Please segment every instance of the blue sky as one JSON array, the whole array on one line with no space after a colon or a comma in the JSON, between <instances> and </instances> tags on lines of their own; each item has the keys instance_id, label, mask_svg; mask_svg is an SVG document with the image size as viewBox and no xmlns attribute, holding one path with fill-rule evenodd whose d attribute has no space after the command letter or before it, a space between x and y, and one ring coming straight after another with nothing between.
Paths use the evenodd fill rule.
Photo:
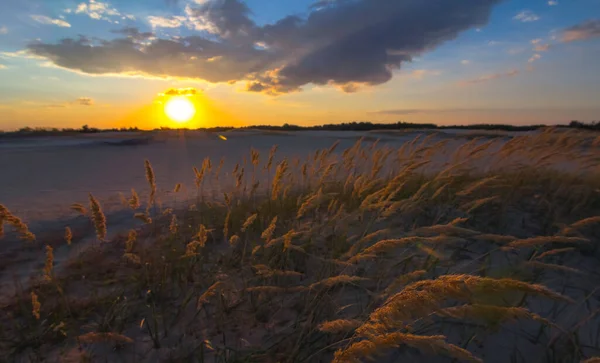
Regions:
<instances>
[{"instance_id":1,"label":"blue sky","mask_svg":"<svg viewBox=\"0 0 600 363\"><path fill-rule=\"evenodd\" d=\"M588 121L600 119L600 65L600 0L523 0L519 1L473 0L336 0L330 1L300 0L278 1L250 0L77 0L20 0L0 3L0 130L26 126L79 126L83 119L102 127L127 124L155 126L141 116L129 117L152 105L158 93L173 87L194 87L202 91L203 102L227 113L238 124L294 122L308 124L357 120L450 123L558 123L576 119ZM202 124L211 125L223 123L221 116L208 117Z\"/></svg>"}]
</instances>

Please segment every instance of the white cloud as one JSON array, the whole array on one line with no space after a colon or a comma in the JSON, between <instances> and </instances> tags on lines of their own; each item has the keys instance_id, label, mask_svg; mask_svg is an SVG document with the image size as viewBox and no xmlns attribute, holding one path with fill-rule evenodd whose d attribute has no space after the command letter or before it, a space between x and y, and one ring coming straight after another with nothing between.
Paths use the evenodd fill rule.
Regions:
<instances>
[{"instance_id":1,"label":"white cloud","mask_svg":"<svg viewBox=\"0 0 600 363\"><path fill-rule=\"evenodd\" d=\"M532 22L536 21L540 19L540 17L531 11L529 10L524 10L517 14L513 19L523 22Z\"/></svg>"},{"instance_id":2,"label":"white cloud","mask_svg":"<svg viewBox=\"0 0 600 363\"><path fill-rule=\"evenodd\" d=\"M186 17L178 16L170 17L152 16L148 16L147 20L153 28L177 28L183 25Z\"/></svg>"},{"instance_id":3,"label":"white cloud","mask_svg":"<svg viewBox=\"0 0 600 363\"><path fill-rule=\"evenodd\" d=\"M554 0L549 0L548 3L549 6L554 6L558 5L558 1Z\"/></svg>"},{"instance_id":4,"label":"white cloud","mask_svg":"<svg viewBox=\"0 0 600 363\"><path fill-rule=\"evenodd\" d=\"M69 13L74 12L77 14L84 14L95 20L104 20L113 23L117 23L117 21L111 18L116 18L135 20L135 16L128 14L124 14L120 13L117 9L111 6L110 3L98 0L90 0L87 2L83 2L78 5L74 10L70 9L66 9L65 12Z\"/></svg>"},{"instance_id":5,"label":"white cloud","mask_svg":"<svg viewBox=\"0 0 600 363\"><path fill-rule=\"evenodd\" d=\"M534 45L542 42L542 39L538 38L536 39L531 40L531 44L535 44Z\"/></svg>"},{"instance_id":6,"label":"white cloud","mask_svg":"<svg viewBox=\"0 0 600 363\"><path fill-rule=\"evenodd\" d=\"M471 61L469 60L461 60L460 64L461 63L463 65L467 65L471 64Z\"/></svg>"},{"instance_id":7,"label":"white cloud","mask_svg":"<svg viewBox=\"0 0 600 363\"><path fill-rule=\"evenodd\" d=\"M0 64L0 65L0 70L8 68L4 65L2 64Z\"/></svg>"},{"instance_id":8,"label":"white cloud","mask_svg":"<svg viewBox=\"0 0 600 363\"><path fill-rule=\"evenodd\" d=\"M60 19L54 19L47 16L41 15L31 15L31 18L35 21L42 24L49 25L55 25L61 27L72 27L69 23L64 20Z\"/></svg>"},{"instance_id":9,"label":"white cloud","mask_svg":"<svg viewBox=\"0 0 600 363\"><path fill-rule=\"evenodd\" d=\"M544 52L549 50L550 46L549 44L539 44L534 47L534 51L539 52Z\"/></svg>"},{"instance_id":10,"label":"white cloud","mask_svg":"<svg viewBox=\"0 0 600 363\"><path fill-rule=\"evenodd\" d=\"M0 35L3 35L8 33L8 28L6 26L2 26L1 28L0 26Z\"/></svg>"},{"instance_id":11,"label":"white cloud","mask_svg":"<svg viewBox=\"0 0 600 363\"><path fill-rule=\"evenodd\" d=\"M541 55L539 54L535 54L527 61L530 63L532 63L540 59L541 59Z\"/></svg>"}]
</instances>

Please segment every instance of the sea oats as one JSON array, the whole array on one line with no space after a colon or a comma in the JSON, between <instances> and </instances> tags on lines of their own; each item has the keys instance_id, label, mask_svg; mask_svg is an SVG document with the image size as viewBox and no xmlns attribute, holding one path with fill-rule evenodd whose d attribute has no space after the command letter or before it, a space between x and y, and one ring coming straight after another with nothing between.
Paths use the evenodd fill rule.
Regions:
<instances>
[{"instance_id":1,"label":"sea oats","mask_svg":"<svg viewBox=\"0 0 600 363\"><path fill-rule=\"evenodd\" d=\"M199 241L194 240L186 245L186 250L184 256L185 257L192 257L197 255L198 253L198 249L205 246Z\"/></svg>"},{"instance_id":2,"label":"sea oats","mask_svg":"<svg viewBox=\"0 0 600 363\"><path fill-rule=\"evenodd\" d=\"M32 314L38 321L40 318L41 303L40 303L37 295L35 292L31 291L32 310Z\"/></svg>"},{"instance_id":3,"label":"sea oats","mask_svg":"<svg viewBox=\"0 0 600 363\"><path fill-rule=\"evenodd\" d=\"M387 349L397 348L403 345L409 346L427 354L443 354L456 359L464 361L482 363L482 360L474 356L468 351L445 341L446 336L425 336L402 333L391 333L370 337L369 340L365 340L354 343L345 349L336 351L332 363L353 362L362 362L364 358L369 358L381 353L382 350Z\"/></svg>"},{"instance_id":4,"label":"sea oats","mask_svg":"<svg viewBox=\"0 0 600 363\"><path fill-rule=\"evenodd\" d=\"M106 218L97 199L90 193L89 196L91 216L95 227L97 236L100 241L104 240L106 236L107 232Z\"/></svg>"},{"instance_id":5,"label":"sea oats","mask_svg":"<svg viewBox=\"0 0 600 363\"><path fill-rule=\"evenodd\" d=\"M278 148L278 145L273 145L269 153L268 160L265 166L265 168L266 170L270 170L272 166L273 160Z\"/></svg>"},{"instance_id":6,"label":"sea oats","mask_svg":"<svg viewBox=\"0 0 600 363\"><path fill-rule=\"evenodd\" d=\"M288 164L287 159L285 159L277 166L276 171L276 173L273 179L272 188L272 200L277 200L282 185L283 179L287 172L288 168Z\"/></svg>"},{"instance_id":7,"label":"sea oats","mask_svg":"<svg viewBox=\"0 0 600 363\"><path fill-rule=\"evenodd\" d=\"M204 170L200 171L196 168L198 167L193 167L193 169L195 176L195 184L197 188L200 188L201 185L204 177Z\"/></svg>"},{"instance_id":8,"label":"sea oats","mask_svg":"<svg viewBox=\"0 0 600 363\"><path fill-rule=\"evenodd\" d=\"M17 232L21 235L21 239L31 241L35 241L35 235L29 231L28 226L18 217L14 215L4 206L0 204L0 226L4 223L9 225ZM4 232L3 228L0 228L0 237Z\"/></svg>"},{"instance_id":9,"label":"sea oats","mask_svg":"<svg viewBox=\"0 0 600 363\"><path fill-rule=\"evenodd\" d=\"M276 215L272 220L268 227L262 232L261 236L264 240L267 245L270 241L275 230L278 217Z\"/></svg>"},{"instance_id":10,"label":"sea oats","mask_svg":"<svg viewBox=\"0 0 600 363\"><path fill-rule=\"evenodd\" d=\"M177 217L174 213L171 218L171 221L169 227L169 232L172 234L177 234L179 228L179 224L178 222Z\"/></svg>"},{"instance_id":11,"label":"sea oats","mask_svg":"<svg viewBox=\"0 0 600 363\"><path fill-rule=\"evenodd\" d=\"M243 225L241 229L242 232L246 232L247 229L254 223L258 216L259 215L255 213L247 218Z\"/></svg>"},{"instance_id":12,"label":"sea oats","mask_svg":"<svg viewBox=\"0 0 600 363\"><path fill-rule=\"evenodd\" d=\"M309 210L311 210L317 206L322 198L323 194L321 187L317 192L308 197L300 207L297 214L296 218L299 219L303 217Z\"/></svg>"},{"instance_id":13,"label":"sea oats","mask_svg":"<svg viewBox=\"0 0 600 363\"><path fill-rule=\"evenodd\" d=\"M506 248L519 248L536 247L541 246L546 244L563 243L568 244L572 243L573 244L587 243L590 241L588 239L576 237L554 236L540 236L536 237L525 239L516 240L508 244Z\"/></svg>"},{"instance_id":14,"label":"sea oats","mask_svg":"<svg viewBox=\"0 0 600 363\"><path fill-rule=\"evenodd\" d=\"M178 193L181 189L182 188L182 184L181 183L177 183L174 188L173 191L174 193Z\"/></svg>"},{"instance_id":15,"label":"sea oats","mask_svg":"<svg viewBox=\"0 0 600 363\"><path fill-rule=\"evenodd\" d=\"M201 224L199 228L199 230L196 236L197 241L199 242L201 247L204 247L208 239L208 232L209 232L203 224Z\"/></svg>"},{"instance_id":16,"label":"sea oats","mask_svg":"<svg viewBox=\"0 0 600 363\"><path fill-rule=\"evenodd\" d=\"M149 204L151 205L155 203L156 191L156 186L155 175L151 164L149 160L145 160L144 165L145 165L145 169L146 179L150 187Z\"/></svg>"},{"instance_id":17,"label":"sea oats","mask_svg":"<svg viewBox=\"0 0 600 363\"><path fill-rule=\"evenodd\" d=\"M125 253L124 255L123 253L123 258L128 261L136 265L140 265L141 264L141 260L139 256L135 254L131 253Z\"/></svg>"},{"instance_id":18,"label":"sea oats","mask_svg":"<svg viewBox=\"0 0 600 363\"><path fill-rule=\"evenodd\" d=\"M81 204L77 203L73 204L72 204L70 208L75 211L81 214L81 215L85 215L87 212L86 208Z\"/></svg>"},{"instance_id":19,"label":"sea oats","mask_svg":"<svg viewBox=\"0 0 600 363\"><path fill-rule=\"evenodd\" d=\"M228 209L228 211L225 218L223 230L224 241L225 239L226 241L229 235L229 229L231 217L231 210Z\"/></svg>"},{"instance_id":20,"label":"sea oats","mask_svg":"<svg viewBox=\"0 0 600 363\"><path fill-rule=\"evenodd\" d=\"M68 245L71 245L73 236L72 233L72 232L70 227L65 227L65 234L64 238Z\"/></svg>"},{"instance_id":21,"label":"sea oats","mask_svg":"<svg viewBox=\"0 0 600 363\"><path fill-rule=\"evenodd\" d=\"M200 309L203 305L208 303L210 298L211 298L217 294L222 287L223 287L224 283L223 281L217 281L212 285L198 298L197 303L197 309Z\"/></svg>"},{"instance_id":22,"label":"sea oats","mask_svg":"<svg viewBox=\"0 0 600 363\"><path fill-rule=\"evenodd\" d=\"M140 206L140 200L138 195L134 188L131 191L131 197L129 200L129 205L132 210L135 210L139 208Z\"/></svg>"},{"instance_id":23,"label":"sea oats","mask_svg":"<svg viewBox=\"0 0 600 363\"><path fill-rule=\"evenodd\" d=\"M337 285L344 284L352 284L368 280L369 279L356 276L344 275L340 275L322 280L314 283L309 286L309 289L313 289L321 287L326 288L331 288Z\"/></svg>"},{"instance_id":24,"label":"sea oats","mask_svg":"<svg viewBox=\"0 0 600 363\"><path fill-rule=\"evenodd\" d=\"M253 148L251 148L251 162L255 167L258 166L259 162L259 159L260 155L259 151Z\"/></svg>"},{"instance_id":25,"label":"sea oats","mask_svg":"<svg viewBox=\"0 0 600 363\"><path fill-rule=\"evenodd\" d=\"M272 269L265 265L255 265L251 266L256 270L256 275L264 278L277 277L302 277L304 274L294 271L278 270Z\"/></svg>"},{"instance_id":26,"label":"sea oats","mask_svg":"<svg viewBox=\"0 0 600 363\"><path fill-rule=\"evenodd\" d=\"M323 332L333 334L343 333L347 333L352 331L357 328L361 325L361 321L357 320L338 319L338 320L324 322L324 323L320 324L318 329Z\"/></svg>"},{"instance_id":27,"label":"sea oats","mask_svg":"<svg viewBox=\"0 0 600 363\"><path fill-rule=\"evenodd\" d=\"M134 213L134 218L135 218L141 221L146 224L151 224L152 222L152 218L151 218L145 213L136 213L135 215Z\"/></svg>"},{"instance_id":28,"label":"sea oats","mask_svg":"<svg viewBox=\"0 0 600 363\"><path fill-rule=\"evenodd\" d=\"M591 217L580 220L570 225L570 227L575 229L579 229L592 225L596 224L600 224L600 216L593 216L595 217Z\"/></svg>"},{"instance_id":29,"label":"sea oats","mask_svg":"<svg viewBox=\"0 0 600 363\"><path fill-rule=\"evenodd\" d=\"M406 283L412 282L418 279L428 272L424 270L416 270L418 271L413 271L409 273L404 274L394 279L388 286L384 291L384 295L388 295L402 286L408 284Z\"/></svg>"},{"instance_id":30,"label":"sea oats","mask_svg":"<svg viewBox=\"0 0 600 363\"><path fill-rule=\"evenodd\" d=\"M236 235L233 235L229 240L229 242L231 246L235 246L238 242L239 244L240 237Z\"/></svg>"},{"instance_id":31,"label":"sea oats","mask_svg":"<svg viewBox=\"0 0 600 363\"><path fill-rule=\"evenodd\" d=\"M44 280L47 281L52 281L53 275L53 269L54 259L53 248L47 244L46 249L46 256L44 270Z\"/></svg>"},{"instance_id":32,"label":"sea oats","mask_svg":"<svg viewBox=\"0 0 600 363\"><path fill-rule=\"evenodd\" d=\"M478 320L482 320L488 323L493 323L517 320L526 319L537 321L548 325L552 325L552 323L538 315L522 307L506 307L489 305L473 304L468 304L461 306L446 308L440 310L435 313L438 315L458 319L462 321L471 319Z\"/></svg>"},{"instance_id":33,"label":"sea oats","mask_svg":"<svg viewBox=\"0 0 600 363\"><path fill-rule=\"evenodd\" d=\"M125 251L126 253L130 253L133 251L134 245L137 239L137 232L134 230L130 230L128 234L128 237L125 243Z\"/></svg>"},{"instance_id":34,"label":"sea oats","mask_svg":"<svg viewBox=\"0 0 600 363\"><path fill-rule=\"evenodd\" d=\"M352 263L360 261L364 256L373 256L377 254L383 253L399 247L417 243L423 241L423 237L403 237L405 238L383 240L378 242L364 250L361 253L351 257L348 262Z\"/></svg>"},{"instance_id":35,"label":"sea oats","mask_svg":"<svg viewBox=\"0 0 600 363\"><path fill-rule=\"evenodd\" d=\"M538 259L541 259L545 257L552 256L558 254L574 251L576 249L574 248L571 247L567 248L562 248L550 250L543 253L536 257L534 258Z\"/></svg>"}]
</instances>

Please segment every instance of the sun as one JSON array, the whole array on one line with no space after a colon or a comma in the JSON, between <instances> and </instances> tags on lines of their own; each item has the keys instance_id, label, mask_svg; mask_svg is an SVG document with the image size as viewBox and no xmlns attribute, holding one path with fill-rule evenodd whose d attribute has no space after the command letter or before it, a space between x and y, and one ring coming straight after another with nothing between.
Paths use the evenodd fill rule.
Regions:
<instances>
[{"instance_id":1,"label":"sun","mask_svg":"<svg viewBox=\"0 0 600 363\"><path fill-rule=\"evenodd\" d=\"M192 101L185 97L174 97L166 102L164 109L166 115L172 120L179 123L182 123L190 121L196 113L196 109Z\"/></svg>"}]
</instances>

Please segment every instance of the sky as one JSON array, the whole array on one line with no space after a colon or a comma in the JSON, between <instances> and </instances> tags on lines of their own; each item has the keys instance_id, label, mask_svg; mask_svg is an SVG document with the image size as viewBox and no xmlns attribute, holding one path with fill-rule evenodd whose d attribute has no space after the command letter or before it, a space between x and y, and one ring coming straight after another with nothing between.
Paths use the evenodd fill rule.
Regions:
<instances>
[{"instance_id":1,"label":"sky","mask_svg":"<svg viewBox=\"0 0 600 363\"><path fill-rule=\"evenodd\" d=\"M486 123L521 124L551 124L600 120L600 0L143 0L0 0L0 130L11 130L23 127L130 127L151 128L175 125L163 114L164 95L170 89L191 88L198 112L189 127L233 126L284 123L304 125L358 121L387 122L425 122L443 125Z\"/></svg>"}]
</instances>

